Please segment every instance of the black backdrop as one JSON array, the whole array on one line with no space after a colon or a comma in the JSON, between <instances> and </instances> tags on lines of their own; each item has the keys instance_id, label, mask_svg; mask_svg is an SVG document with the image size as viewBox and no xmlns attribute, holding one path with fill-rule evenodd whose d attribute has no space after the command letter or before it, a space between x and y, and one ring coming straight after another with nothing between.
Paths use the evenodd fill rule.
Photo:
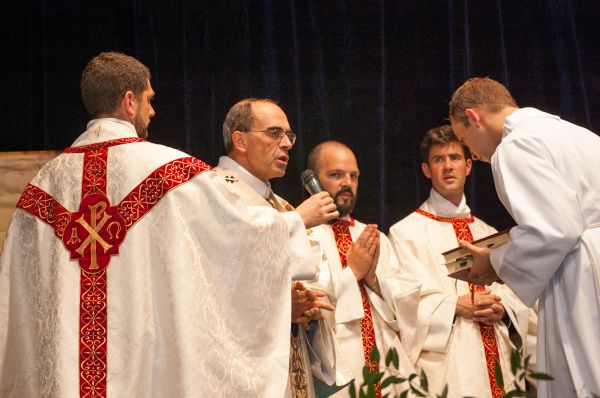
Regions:
<instances>
[{"instance_id":1,"label":"black backdrop","mask_svg":"<svg viewBox=\"0 0 600 398\"><path fill-rule=\"evenodd\" d=\"M598 1L551 0L511 1L491 0L433 1L304 0L176 1L16 1L2 6L1 20L3 55L0 64L0 149L4 151L66 148L84 129L87 119L79 98L79 76L87 61L100 51L114 50L132 54L151 68L157 114L150 126L151 141L183 149L214 165L222 152L221 125L226 111L236 100L249 96L270 97L280 101L294 130L300 133L286 177L274 181L275 190L297 204L304 196L298 180L311 146L327 137L345 142L355 150L361 169L360 198L355 214L360 220L379 223L383 230L418 206L429 192L429 183L421 174L417 146L424 131L446 122L448 100L454 89L470 76L490 76L506 84L521 106L534 106L600 132L600 36L598 32L600 5ZM477 215L498 227L510 226L511 220L497 199L488 165L477 162L466 190L471 207Z\"/></svg>"}]
</instances>

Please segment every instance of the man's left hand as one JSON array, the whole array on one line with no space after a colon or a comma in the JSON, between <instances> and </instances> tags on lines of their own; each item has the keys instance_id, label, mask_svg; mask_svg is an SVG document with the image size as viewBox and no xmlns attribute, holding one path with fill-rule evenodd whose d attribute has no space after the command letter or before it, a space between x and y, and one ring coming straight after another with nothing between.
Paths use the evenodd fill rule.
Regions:
<instances>
[{"instance_id":1,"label":"man's left hand","mask_svg":"<svg viewBox=\"0 0 600 398\"><path fill-rule=\"evenodd\" d=\"M325 292L318 290L309 290L300 282L294 282L292 288L292 323L297 323L302 325L306 330L310 330L309 323L312 320L322 320L323 318L321 310L333 311L335 308L331 305L319 300L320 297L326 296Z\"/></svg>"},{"instance_id":2,"label":"man's left hand","mask_svg":"<svg viewBox=\"0 0 600 398\"><path fill-rule=\"evenodd\" d=\"M475 295L473 306L473 321L479 322L490 325L497 321L500 321L505 316L506 312L504 307L501 303L501 297L491 294L487 294L485 295Z\"/></svg>"}]
</instances>

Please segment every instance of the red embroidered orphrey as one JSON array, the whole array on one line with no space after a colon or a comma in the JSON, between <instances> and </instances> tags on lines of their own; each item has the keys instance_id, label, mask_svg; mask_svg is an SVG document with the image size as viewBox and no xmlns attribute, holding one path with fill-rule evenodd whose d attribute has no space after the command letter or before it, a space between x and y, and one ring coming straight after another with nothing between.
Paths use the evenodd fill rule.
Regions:
<instances>
[{"instance_id":1,"label":"red embroidered orphrey","mask_svg":"<svg viewBox=\"0 0 600 398\"><path fill-rule=\"evenodd\" d=\"M376 345L376 340L373 323L371 307L364 283L362 281L358 282L361 295L364 313L364 317L361 321L361 331L365 364L369 366L370 371L374 372L379 370L379 363L370 360L370 354L372 350ZM349 227L354 225L354 219L350 217L350 221L338 220L332 226L341 263L343 268L347 267L346 255L353 243ZM376 398L382 397L379 381L375 386Z\"/></svg>"},{"instance_id":2,"label":"red embroidered orphrey","mask_svg":"<svg viewBox=\"0 0 600 398\"><path fill-rule=\"evenodd\" d=\"M50 195L36 186L28 185L18 202L17 206L50 225L70 253L70 259L78 261L81 269L80 288L80 334L79 338L80 352L80 397L106 397L107 383L107 269L111 256L118 255L120 246L128 230L154 206L168 191L181 185L196 175L211 168L207 164L193 157L187 157L174 160L155 170L128 194L119 204L111 206L106 193L108 148L117 145L146 141L140 138L125 138L79 147L68 147L65 153L84 153L82 187L82 198L78 211L71 212Z\"/></svg>"},{"instance_id":3,"label":"red embroidered orphrey","mask_svg":"<svg viewBox=\"0 0 600 398\"><path fill-rule=\"evenodd\" d=\"M495 376L495 366L499 363L499 352L494 327L490 325L479 323L481 338L485 354L487 370L492 397L495 398L503 397L505 394L504 389L498 385ZM473 242L473 237L468 224L473 222L474 218L472 215L468 218L450 218L440 217L417 208L416 212L422 215L440 222L447 222L452 224L457 240L463 240L469 242ZM477 285L470 283L468 285L470 291L485 291L484 285Z\"/></svg>"}]
</instances>

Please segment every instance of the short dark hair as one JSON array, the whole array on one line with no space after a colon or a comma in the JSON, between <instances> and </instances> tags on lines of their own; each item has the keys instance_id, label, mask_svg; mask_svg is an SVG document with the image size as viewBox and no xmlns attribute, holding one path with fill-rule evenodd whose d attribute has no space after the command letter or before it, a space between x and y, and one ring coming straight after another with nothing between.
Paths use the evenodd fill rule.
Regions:
<instances>
[{"instance_id":1,"label":"short dark hair","mask_svg":"<svg viewBox=\"0 0 600 398\"><path fill-rule=\"evenodd\" d=\"M226 154L231 154L233 150L232 137L232 133L235 131L249 131L252 127L254 120L254 116L252 110L252 103L257 102L268 102L278 106L280 105L274 100L266 98L246 98L239 101L230 108L224 120L222 134Z\"/></svg>"},{"instance_id":2,"label":"short dark hair","mask_svg":"<svg viewBox=\"0 0 600 398\"><path fill-rule=\"evenodd\" d=\"M487 77L482 78L476 77L468 80L455 91L449 104L449 113L450 119L456 122L460 122L466 126L470 125L465 114L465 109L476 107L480 107L490 112L496 113L506 107L518 107L516 102L506 87L500 83Z\"/></svg>"},{"instance_id":3,"label":"short dark hair","mask_svg":"<svg viewBox=\"0 0 600 398\"><path fill-rule=\"evenodd\" d=\"M433 145L444 145L452 142L456 142L460 143L463 149L465 159L471 159L471 152L467 145L459 139L455 134L450 125L443 125L429 130L424 136L420 144L419 151L422 162L428 164L430 151Z\"/></svg>"},{"instance_id":4,"label":"short dark hair","mask_svg":"<svg viewBox=\"0 0 600 398\"><path fill-rule=\"evenodd\" d=\"M116 110L119 102L127 91L131 90L136 97L140 97L147 86L151 76L148 68L133 57L117 52L102 52L88 62L83 72L80 85L82 98L85 107L90 116L95 117L104 114L110 114Z\"/></svg>"}]
</instances>

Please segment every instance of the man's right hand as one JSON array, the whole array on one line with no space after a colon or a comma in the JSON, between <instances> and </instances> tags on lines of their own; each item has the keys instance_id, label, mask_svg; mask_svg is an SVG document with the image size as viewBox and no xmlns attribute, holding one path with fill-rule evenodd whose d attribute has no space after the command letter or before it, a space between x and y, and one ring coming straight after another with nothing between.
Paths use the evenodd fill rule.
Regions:
<instances>
[{"instance_id":1,"label":"man's right hand","mask_svg":"<svg viewBox=\"0 0 600 398\"><path fill-rule=\"evenodd\" d=\"M296 211L300 214L306 228L311 228L322 224L328 221L339 217L339 213L335 204L328 192L324 191L313 195L296 207Z\"/></svg>"},{"instance_id":2,"label":"man's right hand","mask_svg":"<svg viewBox=\"0 0 600 398\"><path fill-rule=\"evenodd\" d=\"M379 252L378 250L380 242L379 239L379 232L376 224L368 224L356 241L352 245L347 254L347 265L352 269L357 281L361 281L369 272ZM376 271L373 268L373 273Z\"/></svg>"}]
</instances>

